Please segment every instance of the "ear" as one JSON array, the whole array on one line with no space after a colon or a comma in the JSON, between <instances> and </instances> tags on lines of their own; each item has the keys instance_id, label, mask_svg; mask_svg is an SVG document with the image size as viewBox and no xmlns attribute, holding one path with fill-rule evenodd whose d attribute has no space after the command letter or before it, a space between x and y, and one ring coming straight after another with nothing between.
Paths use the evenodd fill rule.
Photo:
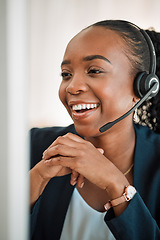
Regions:
<instances>
[{"instance_id":1,"label":"ear","mask_svg":"<svg viewBox=\"0 0 160 240\"><path fill-rule=\"evenodd\" d=\"M135 96L133 98L133 103L135 104L141 99Z\"/></svg>"}]
</instances>

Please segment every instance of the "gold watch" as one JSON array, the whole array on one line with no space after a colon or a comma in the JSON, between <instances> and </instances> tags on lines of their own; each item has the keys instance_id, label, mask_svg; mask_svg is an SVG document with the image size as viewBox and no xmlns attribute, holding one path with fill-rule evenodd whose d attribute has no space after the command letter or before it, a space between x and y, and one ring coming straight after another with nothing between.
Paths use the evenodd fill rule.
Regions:
<instances>
[{"instance_id":1,"label":"gold watch","mask_svg":"<svg viewBox=\"0 0 160 240\"><path fill-rule=\"evenodd\" d=\"M126 186L124 190L124 192L122 196L113 200L111 200L107 203L104 206L104 207L106 210L107 211L112 207L118 206L119 205L123 203L124 202L129 201L133 198L137 191L136 190L132 185L128 185L130 186Z\"/></svg>"}]
</instances>

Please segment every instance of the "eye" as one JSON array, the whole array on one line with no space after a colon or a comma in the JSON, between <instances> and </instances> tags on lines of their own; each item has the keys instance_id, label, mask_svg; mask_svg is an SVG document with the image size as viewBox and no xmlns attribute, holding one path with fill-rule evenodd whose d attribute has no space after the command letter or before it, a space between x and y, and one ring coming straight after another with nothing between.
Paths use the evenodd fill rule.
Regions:
<instances>
[{"instance_id":1,"label":"eye","mask_svg":"<svg viewBox=\"0 0 160 240\"><path fill-rule=\"evenodd\" d=\"M91 68L90 70L89 68L88 74L92 75L99 74L103 72L102 69L95 68Z\"/></svg>"},{"instance_id":2,"label":"eye","mask_svg":"<svg viewBox=\"0 0 160 240\"><path fill-rule=\"evenodd\" d=\"M69 80L72 76L72 74L67 72L61 72L61 77L65 80Z\"/></svg>"}]
</instances>

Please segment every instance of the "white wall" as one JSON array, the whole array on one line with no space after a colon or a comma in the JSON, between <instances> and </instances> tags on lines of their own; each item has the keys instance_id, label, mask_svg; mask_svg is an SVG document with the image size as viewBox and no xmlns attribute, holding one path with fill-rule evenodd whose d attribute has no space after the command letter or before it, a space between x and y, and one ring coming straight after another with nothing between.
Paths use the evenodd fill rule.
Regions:
<instances>
[{"instance_id":1,"label":"white wall","mask_svg":"<svg viewBox=\"0 0 160 240\"><path fill-rule=\"evenodd\" d=\"M123 19L131 21L143 28L153 27L158 31L160 31L160 16L159 12L160 8L160 0L79 0L30 0L31 8L30 37L31 51L31 60L30 64L31 70L30 94L29 121L30 126L61 125L66 125L72 122L71 120L58 98L58 88L61 80L60 75L60 64L62 60L65 47L70 39L83 28L97 21L107 19Z\"/></svg>"},{"instance_id":2,"label":"white wall","mask_svg":"<svg viewBox=\"0 0 160 240\"><path fill-rule=\"evenodd\" d=\"M0 240L28 240L28 198L29 200L28 173L29 164L28 155L28 146L27 133L28 129L27 96L27 74L28 70L27 43L28 39L27 30L27 0L1 0L0 3L0 111L1 115L0 122L0 196Z\"/></svg>"}]
</instances>

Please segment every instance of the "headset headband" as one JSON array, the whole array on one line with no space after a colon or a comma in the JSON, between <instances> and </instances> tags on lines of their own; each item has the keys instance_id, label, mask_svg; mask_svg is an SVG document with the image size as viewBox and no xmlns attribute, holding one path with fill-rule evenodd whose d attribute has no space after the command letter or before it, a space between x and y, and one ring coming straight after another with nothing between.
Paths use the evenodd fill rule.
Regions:
<instances>
[{"instance_id":1,"label":"headset headband","mask_svg":"<svg viewBox=\"0 0 160 240\"><path fill-rule=\"evenodd\" d=\"M134 27L140 31L147 43L149 49L150 57L150 66L149 73L151 73L155 74L156 70L156 55L154 46L151 39L147 33L146 32L146 31L142 29L135 24L132 23L128 21L122 20L119 21L127 23L130 25Z\"/></svg>"}]
</instances>

